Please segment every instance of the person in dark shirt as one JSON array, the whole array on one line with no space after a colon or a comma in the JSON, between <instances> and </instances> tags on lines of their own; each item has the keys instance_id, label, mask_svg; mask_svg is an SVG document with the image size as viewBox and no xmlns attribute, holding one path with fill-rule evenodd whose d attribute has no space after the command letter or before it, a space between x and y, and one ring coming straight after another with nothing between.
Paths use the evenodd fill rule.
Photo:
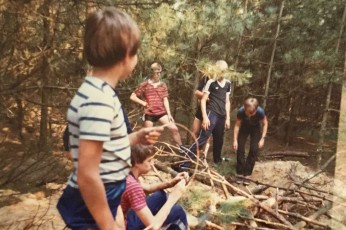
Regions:
<instances>
[{"instance_id":1,"label":"person in dark shirt","mask_svg":"<svg viewBox=\"0 0 346 230\"><path fill-rule=\"evenodd\" d=\"M203 121L202 122L202 128L197 136L198 148L202 149L211 135L213 136L213 159L214 163L219 163L222 161L221 154L223 145L224 133L225 128L230 128L230 104L231 82L224 78L224 73L228 66L226 62L222 60L215 62L219 72L216 78L208 80L203 91L203 96L201 100L201 108ZM192 159L196 157L197 149L197 144L193 143L186 152L186 155ZM191 163L188 161L180 164L176 170L181 171L186 171L190 167Z\"/></svg>"},{"instance_id":2,"label":"person in dark shirt","mask_svg":"<svg viewBox=\"0 0 346 230\"><path fill-rule=\"evenodd\" d=\"M258 152L259 148L263 147L268 127L268 122L264 110L258 104L258 99L250 97L244 101L244 105L238 110L234 130L234 134L233 147L237 154L237 162L236 171L239 176L246 177L243 179L238 177L236 182L239 183L249 184L249 179L252 173L254 167ZM245 157L245 144L248 136L250 136L250 149L247 157Z\"/></svg>"},{"instance_id":3,"label":"person in dark shirt","mask_svg":"<svg viewBox=\"0 0 346 230\"><path fill-rule=\"evenodd\" d=\"M195 117L193 122L192 131L195 135L197 137L200 130L203 119L200 103L201 98L202 100L203 94L203 90L206 84L209 79L207 76L203 76L199 81L197 88L194 94L197 100L197 105L196 110Z\"/></svg>"}]
</instances>

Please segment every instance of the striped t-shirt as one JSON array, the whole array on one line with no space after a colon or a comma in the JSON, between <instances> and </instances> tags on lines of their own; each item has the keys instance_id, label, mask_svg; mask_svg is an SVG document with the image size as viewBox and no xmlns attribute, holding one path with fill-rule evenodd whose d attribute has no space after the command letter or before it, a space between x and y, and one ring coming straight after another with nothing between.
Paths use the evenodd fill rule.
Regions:
<instances>
[{"instance_id":1,"label":"striped t-shirt","mask_svg":"<svg viewBox=\"0 0 346 230\"><path fill-rule=\"evenodd\" d=\"M145 114L152 115L158 115L167 114L166 110L164 106L163 99L168 96L168 91L167 86L165 83L161 82L154 83L150 80L146 80L138 86L138 87L135 91L136 96L142 98L146 101L148 105L148 109L145 110Z\"/></svg>"},{"instance_id":2,"label":"striped t-shirt","mask_svg":"<svg viewBox=\"0 0 346 230\"><path fill-rule=\"evenodd\" d=\"M114 91L112 87L102 80L98 78L87 76L72 100L68 110L67 116L69 127L70 145L73 161L74 169L69 179L68 184L73 187L77 188L77 177L78 161L79 143L81 139L86 140L103 141L103 150L99 170L101 179L105 183L117 182L125 179L129 172L131 164L130 159L130 145L123 113L121 105L117 95Z\"/></svg>"},{"instance_id":3,"label":"striped t-shirt","mask_svg":"<svg viewBox=\"0 0 346 230\"><path fill-rule=\"evenodd\" d=\"M138 211L147 206L146 201L146 196L142 187L138 180L136 179L131 175L129 175L126 180L126 188L122 196L121 201L121 206L125 217L127 216L127 212L132 208L134 211Z\"/></svg>"}]
</instances>

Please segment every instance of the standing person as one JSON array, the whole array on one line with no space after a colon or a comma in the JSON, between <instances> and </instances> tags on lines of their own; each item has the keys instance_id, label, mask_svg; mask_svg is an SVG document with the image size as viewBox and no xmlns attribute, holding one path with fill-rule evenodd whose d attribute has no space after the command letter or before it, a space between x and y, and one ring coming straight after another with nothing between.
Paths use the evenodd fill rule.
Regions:
<instances>
[{"instance_id":1,"label":"standing person","mask_svg":"<svg viewBox=\"0 0 346 230\"><path fill-rule=\"evenodd\" d=\"M136 145L131 147L131 160L132 166L130 174L126 180L126 189L121 200L121 205L126 221L126 229L131 230L144 229L149 226L149 229L161 229L161 225L166 229L179 229L184 230L188 228L186 213L182 207L176 203L183 193L187 182L189 178L187 173L179 173L175 178L170 181L157 184L146 184L139 181L140 176L147 173L151 170L151 166L155 152L155 149L151 146ZM162 190L168 188L173 188L169 195ZM145 193L153 193L146 198Z\"/></svg>"},{"instance_id":2,"label":"standing person","mask_svg":"<svg viewBox=\"0 0 346 230\"><path fill-rule=\"evenodd\" d=\"M199 81L197 88L194 93L195 96L197 100L197 105L196 110L195 117L193 122L192 131L195 135L197 137L199 133L201 126L203 118L203 117L200 104L200 100L202 99L203 95L203 90L206 84L209 79L207 76L203 76Z\"/></svg>"},{"instance_id":3,"label":"standing person","mask_svg":"<svg viewBox=\"0 0 346 230\"><path fill-rule=\"evenodd\" d=\"M72 229L93 229L114 230L118 226L115 220L122 193L125 189L126 179L131 167L130 156L130 145L138 143L150 144L155 142L162 131L162 127L155 130L151 128L143 129L128 135L124 117L118 97L114 90L118 81L126 79L134 68L137 62L137 51L139 46L140 32L136 23L125 13L113 8L93 12L86 21L84 40L84 54L89 64L93 67L92 76L87 76L70 103L67 115L70 137L70 146L74 169L69 178L65 189L56 206L67 226Z\"/></svg>"},{"instance_id":4,"label":"standing person","mask_svg":"<svg viewBox=\"0 0 346 230\"><path fill-rule=\"evenodd\" d=\"M244 176L246 179L237 178L236 182L239 183L249 184L249 179L252 173L254 167L258 152L259 148L263 148L268 127L268 122L264 110L260 107L257 98L250 97L244 100L244 105L238 110L234 130L233 147L237 154L237 162L236 171L239 176ZM245 159L245 146L246 140L249 135L250 137L250 147L249 152L247 157ZM261 128L261 122L262 124L262 131Z\"/></svg>"},{"instance_id":5,"label":"standing person","mask_svg":"<svg viewBox=\"0 0 346 230\"><path fill-rule=\"evenodd\" d=\"M203 96L201 100L201 106L202 114L203 118L202 127L197 138L198 144L199 149L202 149L208 139L212 135L213 137L213 159L214 163L220 163L222 160L221 155L223 144L224 130L230 127L230 105L231 81L224 79L224 73L228 66L224 60L220 60L215 63L219 71L216 79L209 79L203 91ZM188 156L194 158L197 151L197 146L195 142L190 146ZM180 165L180 170L186 170L185 168L190 166L190 162L185 162Z\"/></svg>"},{"instance_id":6,"label":"standing person","mask_svg":"<svg viewBox=\"0 0 346 230\"><path fill-rule=\"evenodd\" d=\"M159 121L161 124L168 125L167 127L171 130L173 138L178 147L181 147L182 143L180 135L177 126L175 125L173 117L171 115L169 103L168 98L168 91L167 86L164 82L160 81L162 69L161 65L157 63L153 63L151 66L152 75L146 80L137 87L135 91L131 94L130 99L144 108L144 127L153 127L153 123Z\"/></svg>"}]
</instances>

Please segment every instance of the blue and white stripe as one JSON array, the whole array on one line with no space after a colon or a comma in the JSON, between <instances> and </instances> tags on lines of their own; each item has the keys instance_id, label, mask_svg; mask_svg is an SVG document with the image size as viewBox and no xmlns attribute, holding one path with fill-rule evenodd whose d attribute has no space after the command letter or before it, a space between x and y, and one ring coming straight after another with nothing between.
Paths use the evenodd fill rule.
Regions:
<instances>
[{"instance_id":1,"label":"blue and white stripe","mask_svg":"<svg viewBox=\"0 0 346 230\"><path fill-rule=\"evenodd\" d=\"M131 165L130 160L130 145L125 122L120 102L114 90L106 83L100 79L88 76L80 87L72 100L68 110L67 116L69 125L71 151L74 165L74 169L69 179L68 184L77 188L77 178L79 142L81 139L88 140L103 141L103 149L100 166L100 176L104 183L116 182L125 179L128 174Z\"/></svg>"}]
</instances>

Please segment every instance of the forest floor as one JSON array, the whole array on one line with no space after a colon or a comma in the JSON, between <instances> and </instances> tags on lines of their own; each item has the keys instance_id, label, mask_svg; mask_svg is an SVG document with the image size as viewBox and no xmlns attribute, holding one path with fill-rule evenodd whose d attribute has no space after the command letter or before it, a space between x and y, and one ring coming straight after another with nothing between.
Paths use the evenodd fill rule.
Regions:
<instances>
[{"instance_id":1,"label":"forest floor","mask_svg":"<svg viewBox=\"0 0 346 230\"><path fill-rule=\"evenodd\" d=\"M0 139L0 229L63 229L65 226L56 209L56 204L65 186L67 178L72 166L65 153L60 150L55 150L50 154L38 151L38 145L31 141L22 142L12 136L10 130L3 129ZM295 139L295 145L286 147L277 140L269 138L255 166L251 185L245 186L234 183L235 154L231 150L229 142L225 142L224 155L230 159L219 165L210 164L210 169L224 175L226 180L233 186L245 192L250 191L260 184L268 184L272 186L261 195L270 196L276 193L275 187L283 187L287 188L295 182L301 181L316 174L316 170L312 167L314 155L307 158L297 157L283 157L277 156L269 158L266 154L272 152L302 152L313 153L316 148L316 143L302 138ZM246 213L246 208L252 209L244 196L240 196L236 192L229 190L232 195L227 201L232 203L231 210L227 210L227 216L223 216L221 210L226 199L224 191L219 188L213 188L200 182L196 178L188 187L186 194L180 201L189 214L189 222L194 229L218 229L217 225L225 229L231 229L223 223L237 222L242 214ZM309 184L314 186L328 194L332 193L336 183L333 178L333 167L327 167L327 172L320 173L310 180ZM152 171L143 179L151 183L171 178L171 174L161 171L156 172ZM204 219L214 223L216 227L208 227L200 224ZM341 191L346 186L341 182L336 182ZM212 154L208 153L208 162L212 161ZM57 149L61 149L61 143L54 145Z\"/></svg>"}]
</instances>

